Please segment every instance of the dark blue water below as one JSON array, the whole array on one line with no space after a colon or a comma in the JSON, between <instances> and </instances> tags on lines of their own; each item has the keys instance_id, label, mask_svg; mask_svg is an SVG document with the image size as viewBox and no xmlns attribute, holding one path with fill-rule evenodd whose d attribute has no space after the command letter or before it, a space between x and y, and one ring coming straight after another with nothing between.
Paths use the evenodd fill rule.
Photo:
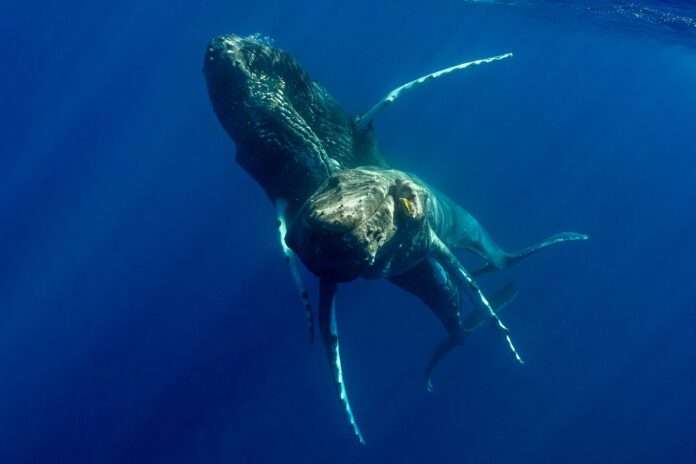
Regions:
<instances>
[{"instance_id":1,"label":"dark blue water below","mask_svg":"<svg viewBox=\"0 0 696 464\"><path fill-rule=\"evenodd\" d=\"M509 5L486 2L70 2L6 4L2 18L0 207L0 463L312 463L618 463L696 463L696 291L693 263L696 258L696 53L691 2L610 2L519 2ZM257 185L234 163L234 148L211 111L201 71L203 51L210 37L225 32L266 34L291 53L352 112L363 112L393 87L426 72L466 60L512 51L515 58L441 80L407 96L376 121L380 142L395 165L418 174L469 208L504 246L516 248L563 229L590 233L592 240L552 249L482 282L488 289L513 279L521 293L503 316L528 364L518 366L492 328L479 331L436 372L434 393L423 390L422 369L443 331L421 302L383 282L362 281L342 287L338 303L346 381L368 446L357 446L337 401L321 346L308 346L302 310L277 245L273 209Z\"/></svg>"}]
</instances>

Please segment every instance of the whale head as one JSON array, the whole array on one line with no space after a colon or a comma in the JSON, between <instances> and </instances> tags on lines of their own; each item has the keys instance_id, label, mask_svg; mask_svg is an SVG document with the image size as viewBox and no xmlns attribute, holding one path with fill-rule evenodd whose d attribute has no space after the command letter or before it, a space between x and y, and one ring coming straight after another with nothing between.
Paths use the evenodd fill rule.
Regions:
<instances>
[{"instance_id":1,"label":"whale head","mask_svg":"<svg viewBox=\"0 0 696 464\"><path fill-rule=\"evenodd\" d=\"M378 278L405 271L424 256L428 243L426 212L428 192L408 176L398 171L373 168L359 168L341 171L331 176L304 204L291 226L287 241L310 270L317 275L338 282L350 281L358 277Z\"/></svg>"},{"instance_id":2,"label":"whale head","mask_svg":"<svg viewBox=\"0 0 696 464\"><path fill-rule=\"evenodd\" d=\"M231 34L216 37L209 42L204 55L203 71L213 109L228 135L235 141L237 162L264 188L271 198L284 198L292 207L298 207L328 176L331 171L343 164L357 164L355 158L367 150L354 144L352 120L323 88L311 79L292 56L257 36L243 37Z\"/></svg>"},{"instance_id":3,"label":"whale head","mask_svg":"<svg viewBox=\"0 0 696 464\"><path fill-rule=\"evenodd\" d=\"M243 143L261 135L258 131L260 123L268 123L272 121L259 121L264 115L269 118L274 108L290 106L302 109L303 105L300 100L307 97L307 93L311 91L312 81L291 56L279 49L272 47L269 41L257 35L242 37L232 34L217 36L209 42L204 55L203 71L213 107L224 128L235 141ZM278 121L278 131L282 122Z\"/></svg>"}]
</instances>

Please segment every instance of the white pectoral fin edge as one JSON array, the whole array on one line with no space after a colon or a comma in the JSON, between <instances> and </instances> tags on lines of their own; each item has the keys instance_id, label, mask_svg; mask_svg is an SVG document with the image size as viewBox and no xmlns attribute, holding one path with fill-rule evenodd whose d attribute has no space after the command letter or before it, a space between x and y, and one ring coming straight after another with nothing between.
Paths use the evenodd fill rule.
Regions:
<instances>
[{"instance_id":1,"label":"white pectoral fin edge","mask_svg":"<svg viewBox=\"0 0 696 464\"><path fill-rule=\"evenodd\" d=\"M443 264L450 269L453 274L459 276L461 283L470 289L476 297L476 301L485 309L495 322L496 326L504 335L507 343L515 358L520 364L524 364L523 360L512 341L509 330L499 317L490 302L474 279L449 249L442 241L435 232L431 230L431 242L434 249L442 259Z\"/></svg>"},{"instance_id":2,"label":"white pectoral fin edge","mask_svg":"<svg viewBox=\"0 0 696 464\"><path fill-rule=\"evenodd\" d=\"M344 408L354 433L362 445L366 444L354 416L349 400L344 380L340 354L340 350L337 325L336 324L335 304L336 284L322 279L320 283L319 312L319 325L330 366L331 373L339 395L339 398Z\"/></svg>"},{"instance_id":3,"label":"white pectoral fin edge","mask_svg":"<svg viewBox=\"0 0 696 464\"><path fill-rule=\"evenodd\" d=\"M293 251L287 245L285 241L287 233L287 223L286 216L287 202L283 199L278 199L276 202L277 217L280 243L284 255L289 267L296 290L302 301L305 312L305 316L309 335L310 343L313 342L314 334L313 318L311 305L309 301L309 296L301 277L296 257Z\"/></svg>"},{"instance_id":4,"label":"white pectoral fin edge","mask_svg":"<svg viewBox=\"0 0 696 464\"><path fill-rule=\"evenodd\" d=\"M396 100L405 92L435 79L454 72L466 69L470 67L502 60L512 57L513 53L509 52L503 54L462 63L442 69L415 79L400 86L391 91L380 101L356 120L356 125L358 129L365 130L377 114Z\"/></svg>"}]
</instances>

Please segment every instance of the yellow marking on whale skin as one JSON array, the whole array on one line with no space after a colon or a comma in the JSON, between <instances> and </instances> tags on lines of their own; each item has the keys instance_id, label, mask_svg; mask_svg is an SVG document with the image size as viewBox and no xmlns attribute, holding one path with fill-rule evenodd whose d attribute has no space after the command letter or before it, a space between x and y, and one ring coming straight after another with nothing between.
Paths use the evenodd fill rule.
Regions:
<instances>
[{"instance_id":1,"label":"yellow marking on whale skin","mask_svg":"<svg viewBox=\"0 0 696 464\"><path fill-rule=\"evenodd\" d=\"M407 198L399 198L399 200L401 204L404 208L409 216L413 218L415 218L417 214L416 210L416 206L414 202L411 200Z\"/></svg>"}]
</instances>

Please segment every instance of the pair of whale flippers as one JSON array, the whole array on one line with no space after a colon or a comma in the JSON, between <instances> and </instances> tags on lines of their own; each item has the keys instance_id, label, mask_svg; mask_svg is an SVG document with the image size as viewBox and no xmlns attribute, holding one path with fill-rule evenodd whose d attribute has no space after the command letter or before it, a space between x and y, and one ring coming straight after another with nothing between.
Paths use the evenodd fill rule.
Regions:
<instances>
[{"instance_id":1,"label":"pair of whale flippers","mask_svg":"<svg viewBox=\"0 0 696 464\"><path fill-rule=\"evenodd\" d=\"M426 369L426 384L430 390L432 371L450 350L461 344L466 335L490 319L500 331L517 360L523 362L498 312L513 299L517 291L510 285L488 297L474 279L479 275L509 266L523 258L556 243L588 239L584 234L560 233L513 254L501 249L471 214L414 175L390 168L378 147L372 125L373 118L405 92L431 80L459 70L512 57L511 53L459 64L408 82L392 91L361 117L352 117L285 52L254 36L243 38L232 34L213 38L206 51L203 68L211 102L221 124L237 146L237 161L258 183L277 207L281 245L303 304L310 334L313 338L313 317L308 295L301 278L297 257L320 279L318 323L336 387L356 437L364 444L364 439L353 414L345 386L336 319L335 295L338 284L360 278L385 279L423 300L443 324L449 336L434 350ZM468 272L454 253L465 249L480 256L486 263L479 270ZM477 309L462 317L461 310L465 296L471 298Z\"/></svg>"}]
</instances>

